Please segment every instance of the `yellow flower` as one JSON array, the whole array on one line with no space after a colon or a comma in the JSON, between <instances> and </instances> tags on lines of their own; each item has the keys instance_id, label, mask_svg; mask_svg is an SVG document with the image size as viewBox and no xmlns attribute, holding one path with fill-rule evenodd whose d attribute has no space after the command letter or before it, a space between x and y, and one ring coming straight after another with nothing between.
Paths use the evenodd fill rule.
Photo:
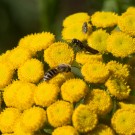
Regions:
<instances>
[{"instance_id":1,"label":"yellow flower","mask_svg":"<svg viewBox=\"0 0 135 135\"><path fill-rule=\"evenodd\" d=\"M110 80L109 78L105 84L106 85L108 90L110 93L111 94L116 97L116 98L120 100L128 98L129 95L131 90L124 80L123 79L115 78L110 78Z\"/></svg>"},{"instance_id":2,"label":"yellow flower","mask_svg":"<svg viewBox=\"0 0 135 135\"><path fill-rule=\"evenodd\" d=\"M113 77L114 76L120 78L127 79L129 75L129 66L125 64L121 64L121 63L111 60L111 61L107 63L107 67Z\"/></svg>"},{"instance_id":3,"label":"yellow flower","mask_svg":"<svg viewBox=\"0 0 135 135\"><path fill-rule=\"evenodd\" d=\"M84 33L82 30L83 23L81 22L77 22L79 23L75 23L67 27L64 27L62 30L62 39L64 40L68 40L66 41L71 40L75 38L81 41L82 41L86 40L89 34L92 30L92 28L90 24L87 24L87 30L88 28L87 33Z\"/></svg>"},{"instance_id":4,"label":"yellow flower","mask_svg":"<svg viewBox=\"0 0 135 135\"><path fill-rule=\"evenodd\" d=\"M113 54L114 56L118 57L122 57L122 58L127 56L133 53L135 49L134 49L135 47L134 46L133 39L129 36L124 33L120 32L116 32L118 33L114 33L108 37L107 44L107 50Z\"/></svg>"},{"instance_id":5,"label":"yellow flower","mask_svg":"<svg viewBox=\"0 0 135 135\"><path fill-rule=\"evenodd\" d=\"M74 103L72 102L77 102L83 98L87 93L89 89L87 85L83 80L79 79L72 79L68 80L64 83L63 84L61 87L61 93L63 100L70 101L68 102Z\"/></svg>"},{"instance_id":6,"label":"yellow flower","mask_svg":"<svg viewBox=\"0 0 135 135\"><path fill-rule=\"evenodd\" d=\"M52 33L48 32L41 32L43 33L39 33L31 34L26 36L20 40L18 45L21 47L28 49L33 54L38 51L40 51L47 48L47 47L55 41L55 37Z\"/></svg>"},{"instance_id":7,"label":"yellow flower","mask_svg":"<svg viewBox=\"0 0 135 135\"><path fill-rule=\"evenodd\" d=\"M51 79L50 78L49 83L51 83L59 86L60 88L61 86L65 81L69 79L74 78L74 74L71 72L67 72L69 73L60 73L55 76Z\"/></svg>"},{"instance_id":8,"label":"yellow flower","mask_svg":"<svg viewBox=\"0 0 135 135\"><path fill-rule=\"evenodd\" d=\"M71 119L73 111L73 105L71 103L64 101L60 100L62 101L57 101L51 105L47 108L47 112L48 120L51 126L52 125L54 127L58 127L69 124L71 123Z\"/></svg>"},{"instance_id":9,"label":"yellow flower","mask_svg":"<svg viewBox=\"0 0 135 135\"><path fill-rule=\"evenodd\" d=\"M93 109L97 114L102 115L104 115L110 112L113 106L112 105L112 101L110 96L103 90L98 89L94 89L90 92L89 92L84 100L86 105L87 103L91 109L92 107L92 111Z\"/></svg>"},{"instance_id":10,"label":"yellow flower","mask_svg":"<svg viewBox=\"0 0 135 135\"><path fill-rule=\"evenodd\" d=\"M88 62L98 61L102 61L103 59L102 60L102 55L92 55L88 53L82 52L78 52L76 55L76 59L75 57L76 61L77 62L83 65Z\"/></svg>"},{"instance_id":11,"label":"yellow flower","mask_svg":"<svg viewBox=\"0 0 135 135\"><path fill-rule=\"evenodd\" d=\"M0 115L0 131L3 133L9 133L13 132L15 123L20 116L21 114L19 110L15 108L6 108Z\"/></svg>"},{"instance_id":12,"label":"yellow flower","mask_svg":"<svg viewBox=\"0 0 135 135\"><path fill-rule=\"evenodd\" d=\"M132 36L135 36L135 12L134 14L130 14L125 16L125 15L120 16L118 22L118 26L120 29L122 31Z\"/></svg>"},{"instance_id":13,"label":"yellow flower","mask_svg":"<svg viewBox=\"0 0 135 135\"><path fill-rule=\"evenodd\" d=\"M29 60L32 56L30 52L28 52L30 51L24 48L18 47L14 48L13 51L12 49L8 58L9 62L11 63L13 68L16 69L18 68L25 63L25 61Z\"/></svg>"},{"instance_id":14,"label":"yellow flower","mask_svg":"<svg viewBox=\"0 0 135 135\"><path fill-rule=\"evenodd\" d=\"M91 111L88 106L80 104L74 111L73 114L72 119L73 125L78 131L83 133L93 130L96 126L98 122L97 114Z\"/></svg>"},{"instance_id":15,"label":"yellow flower","mask_svg":"<svg viewBox=\"0 0 135 135\"><path fill-rule=\"evenodd\" d=\"M18 78L23 81L28 82L36 83L37 82L42 78L43 78L44 74L43 63L42 64L39 60L35 59L31 59L27 61L18 69Z\"/></svg>"},{"instance_id":16,"label":"yellow flower","mask_svg":"<svg viewBox=\"0 0 135 135\"><path fill-rule=\"evenodd\" d=\"M52 134L53 135L79 135L79 134L75 128L71 126L61 126L63 127L59 127L54 130Z\"/></svg>"},{"instance_id":17,"label":"yellow flower","mask_svg":"<svg viewBox=\"0 0 135 135\"><path fill-rule=\"evenodd\" d=\"M34 97L33 99L35 88L36 90L36 85L31 83L23 82L20 81L20 86L16 91L14 94L15 94L14 98L15 102L16 105L15 105L18 109L23 110L30 108L34 103Z\"/></svg>"},{"instance_id":18,"label":"yellow flower","mask_svg":"<svg viewBox=\"0 0 135 135\"><path fill-rule=\"evenodd\" d=\"M109 72L106 66L101 62L96 62L92 63L87 63L82 66L81 72L85 79L87 81L91 83L104 83L109 76Z\"/></svg>"},{"instance_id":19,"label":"yellow flower","mask_svg":"<svg viewBox=\"0 0 135 135\"><path fill-rule=\"evenodd\" d=\"M120 109L116 111L113 116L111 120L112 125L113 129L117 132L115 133L122 134L131 135L135 134L135 112L132 110L128 110Z\"/></svg>"},{"instance_id":20,"label":"yellow flower","mask_svg":"<svg viewBox=\"0 0 135 135\"><path fill-rule=\"evenodd\" d=\"M5 63L0 63L0 88L3 88L10 83L13 77L14 70L13 70Z\"/></svg>"},{"instance_id":21,"label":"yellow flower","mask_svg":"<svg viewBox=\"0 0 135 135\"><path fill-rule=\"evenodd\" d=\"M57 85L49 83L44 82L40 84L39 84L36 90L35 89L34 98L36 104L41 106L46 107L50 105L56 101L58 97L58 95L60 91L59 87Z\"/></svg>"},{"instance_id":22,"label":"yellow flower","mask_svg":"<svg viewBox=\"0 0 135 135\"><path fill-rule=\"evenodd\" d=\"M113 12L103 12L105 11L99 12L100 11L96 12L91 16L91 18L92 24L97 27L101 27L105 28L108 27L112 27L116 25L117 23L118 15Z\"/></svg>"},{"instance_id":23,"label":"yellow flower","mask_svg":"<svg viewBox=\"0 0 135 135\"><path fill-rule=\"evenodd\" d=\"M135 112L135 104L128 103L120 102L118 104L121 109L130 110L134 110Z\"/></svg>"},{"instance_id":24,"label":"yellow flower","mask_svg":"<svg viewBox=\"0 0 135 135\"><path fill-rule=\"evenodd\" d=\"M50 67L55 67L62 63L71 64L74 58L74 53L72 48L67 44L63 42L57 42L53 44L47 48L44 52L44 58L45 62L46 62L48 63Z\"/></svg>"},{"instance_id":25,"label":"yellow flower","mask_svg":"<svg viewBox=\"0 0 135 135\"><path fill-rule=\"evenodd\" d=\"M25 110L24 111L20 120L21 121L21 125L24 131L27 132L33 132L39 130L47 121L46 111L43 109L39 107L32 107L32 108Z\"/></svg>"},{"instance_id":26,"label":"yellow flower","mask_svg":"<svg viewBox=\"0 0 135 135\"><path fill-rule=\"evenodd\" d=\"M107 39L109 35L105 30L100 29L95 31L88 37L87 42L88 40L88 45L93 48L101 52L102 53L106 51L107 45Z\"/></svg>"},{"instance_id":27,"label":"yellow flower","mask_svg":"<svg viewBox=\"0 0 135 135\"><path fill-rule=\"evenodd\" d=\"M5 88L3 94L3 98L6 105L6 106L11 107L16 107L16 97L15 99L16 93L21 86L21 85L20 81L13 81L12 84L11 84L6 87Z\"/></svg>"},{"instance_id":28,"label":"yellow flower","mask_svg":"<svg viewBox=\"0 0 135 135\"><path fill-rule=\"evenodd\" d=\"M104 124L98 124L95 129L85 135L115 135L114 131L108 126Z\"/></svg>"},{"instance_id":29,"label":"yellow flower","mask_svg":"<svg viewBox=\"0 0 135 135\"><path fill-rule=\"evenodd\" d=\"M74 24L79 22L82 23L90 21L90 17L87 13L83 12L78 12L80 13L77 13L70 15L64 19L63 24L64 27L68 27Z\"/></svg>"},{"instance_id":30,"label":"yellow flower","mask_svg":"<svg viewBox=\"0 0 135 135\"><path fill-rule=\"evenodd\" d=\"M15 123L14 130L14 134L12 135L35 135L34 132L26 132L24 131L22 126L21 123L20 119Z\"/></svg>"},{"instance_id":31,"label":"yellow flower","mask_svg":"<svg viewBox=\"0 0 135 135\"><path fill-rule=\"evenodd\" d=\"M0 63L5 63L9 65L10 67L11 64L8 60L9 56L11 52L12 51L8 50L6 52L1 54L0 57ZM11 65L11 67L12 67L12 66Z\"/></svg>"},{"instance_id":32,"label":"yellow flower","mask_svg":"<svg viewBox=\"0 0 135 135\"><path fill-rule=\"evenodd\" d=\"M122 13L122 16L130 15L133 14L134 16L135 12L135 7L128 7L126 11L127 12Z\"/></svg>"}]
</instances>

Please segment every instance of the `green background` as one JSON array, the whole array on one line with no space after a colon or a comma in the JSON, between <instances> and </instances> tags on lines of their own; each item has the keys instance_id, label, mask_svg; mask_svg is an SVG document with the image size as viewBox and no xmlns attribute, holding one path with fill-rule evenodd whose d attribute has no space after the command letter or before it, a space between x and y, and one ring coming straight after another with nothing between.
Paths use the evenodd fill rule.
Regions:
<instances>
[{"instance_id":1,"label":"green background","mask_svg":"<svg viewBox=\"0 0 135 135\"><path fill-rule=\"evenodd\" d=\"M87 12L91 15L92 14L96 11L113 11L119 14L119 15L127 9L127 7L131 6L135 6L135 0L0 0L0 53L4 52L9 49L11 49L16 46L17 46L19 39L31 33L46 31L54 33L56 35L56 39L59 40L61 36L62 22L65 17L71 14L78 12Z\"/></svg>"}]
</instances>

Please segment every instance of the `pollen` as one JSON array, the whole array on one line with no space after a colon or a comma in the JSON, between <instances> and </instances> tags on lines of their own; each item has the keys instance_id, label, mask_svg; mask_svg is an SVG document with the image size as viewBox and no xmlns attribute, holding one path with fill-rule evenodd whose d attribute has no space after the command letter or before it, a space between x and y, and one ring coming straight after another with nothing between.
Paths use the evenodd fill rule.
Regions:
<instances>
[{"instance_id":1,"label":"pollen","mask_svg":"<svg viewBox=\"0 0 135 135\"><path fill-rule=\"evenodd\" d=\"M84 100L85 104L89 105L90 109L91 107L93 111L94 110L98 115L104 115L110 112L113 106L111 97L103 90L97 89L93 89L92 91L88 93Z\"/></svg>"},{"instance_id":2,"label":"pollen","mask_svg":"<svg viewBox=\"0 0 135 135\"><path fill-rule=\"evenodd\" d=\"M18 69L18 78L22 81L35 83L38 82L42 77L43 79L44 74L43 63L41 62L37 59L31 59L27 61Z\"/></svg>"},{"instance_id":3,"label":"pollen","mask_svg":"<svg viewBox=\"0 0 135 135\"><path fill-rule=\"evenodd\" d=\"M81 72L85 79L87 81L91 83L103 83L107 80L109 76L109 72L106 66L101 62L95 62L93 63L87 63L82 66Z\"/></svg>"},{"instance_id":4,"label":"pollen","mask_svg":"<svg viewBox=\"0 0 135 135\"><path fill-rule=\"evenodd\" d=\"M44 61L48 63L50 67L55 67L62 63L71 64L73 62L74 58L74 52L72 48L66 43L62 42L57 42L53 44L47 48L44 52Z\"/></svg>"},{"instance_id":5,"label":"pollen","mask_svg":"<svg viewBox=\"0 0 135 135\"><path fill-rule=\"evenodd\" d=\"M50 124L51 125L54 127L58 127L66 125L71 123L72 116L73 110L73 105L70 103L65 101L59 100L61 101L57 101L51 105L47 108L47 113L48 121Z\"/></svg>"},{"instance_id":6,"label":"pollen","mask_svg":"<svg viewBox=\"0 0 135 135\"><path fill-rule=\"evenodd\" d=\"M44 83L40 83L37 87L37 89L36 89L34 94L34 98L36 105L39 105L43 107L47 107L49 106L57 100L58 96L58 95L60 91L59 87L54 84L43 82Z\"/></svg>"},{"instance_id":7,"label":"pollen","mask_svg":"<svg viewBox=\"0 0 135 135\"><path fill-rule=\"evenodd\" d=\"M74 111L72 118L73 125L79 132L84 133L85 133L94 129L96 126L98 122L97 114L91 111L87 105L84 105L80 104Z\"/></svg>"},{"instance_id":8,"label":"pollen","mask_svg":"<svg viewBox=\"0 0 135 135\"><path fill-rule=\"evenodd\" d=\"M77 102L83 98L87 93L89 89L87 85L83 80L79 79L72 79L68 80L64 83L63 84L61 87L61 94L63 99L72 103L75 102Z\"/></svg>"}]
</instances>

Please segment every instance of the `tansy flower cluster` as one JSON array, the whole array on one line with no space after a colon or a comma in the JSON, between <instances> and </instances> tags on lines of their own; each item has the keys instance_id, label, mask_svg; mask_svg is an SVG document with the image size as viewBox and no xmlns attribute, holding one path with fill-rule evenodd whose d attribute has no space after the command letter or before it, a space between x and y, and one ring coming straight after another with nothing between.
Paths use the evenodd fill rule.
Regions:
<instances>
[{"instance_id":1,"label":"tansy flower cluster","mask_svg":"<svg viewBox=\"0 0 135 135\"><path fill-rule=\"evenodd\" d=\"M19 40L17 47L16 47L0 55L0 134L5 135L131 135L135 134L135 53L135 7L129 7L121 16L113 12L102 12L98 11L90 15L85 12L81 12L70 15L63 20L62 39L61 41L57 41L54 34L49 32L36 33L27 35Z\"/></svg>"}]
</instances>

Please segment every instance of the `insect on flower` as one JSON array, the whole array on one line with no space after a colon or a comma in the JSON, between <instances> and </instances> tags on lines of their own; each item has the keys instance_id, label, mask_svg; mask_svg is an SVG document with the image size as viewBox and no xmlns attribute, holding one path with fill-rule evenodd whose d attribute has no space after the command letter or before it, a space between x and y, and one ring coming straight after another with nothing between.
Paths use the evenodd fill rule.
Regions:
<instances>
[{"instance_id":1,"label":"insect on flower","mask_svg":"<svg viewBox=\"0 0 135 135\"><path fill-rule=\"evenodd\" d=\"M87 22L84 22L82 26L82 31L85 35L88 31L88 27Z\"/></svg>"},{"instance_id":2,"label":"insect on flower","mask_svg":"<svg viewBox=\"0 0 135 135\"><path fill-rule=\"evenodd\" d=\"M71 70L71 66L67 64L61 64L59 65L55 68L51 69L45 73L44 77L43 78L44 81L47 81L51 79L59 73L68 72L72 71Z\"/></svg>"},{"instance_id":3,"label":"insect on flower","mask_svg":"<svg viewBox=\"0 0 135 135\"><path fill-rule=\"evenodd\" d=\"M93 54L95 54L99 53L99 51L94 49L93 48L89 46L85 46L80 40L73 38L75 39L72 39L71 43L76 45L77 46L78 46L82 49L84 49L89 52Z\"/></svg>"}]
</instances>

